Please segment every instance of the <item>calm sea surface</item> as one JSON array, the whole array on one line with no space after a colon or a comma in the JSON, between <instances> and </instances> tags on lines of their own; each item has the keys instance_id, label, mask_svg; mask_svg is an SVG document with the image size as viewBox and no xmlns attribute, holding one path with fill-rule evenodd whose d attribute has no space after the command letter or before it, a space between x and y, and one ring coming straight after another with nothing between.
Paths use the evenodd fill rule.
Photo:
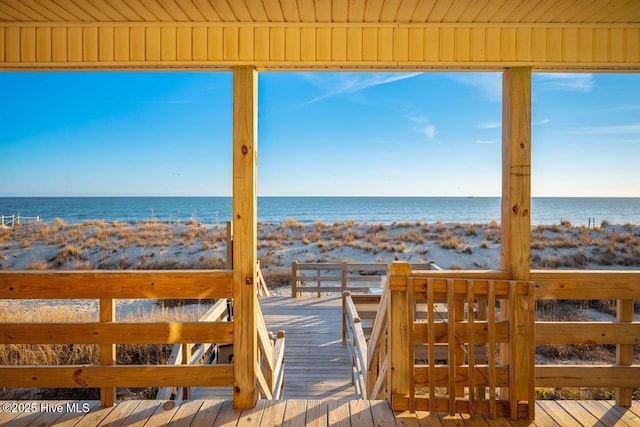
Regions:
<instances>
[{"instance_id":1,"label":"calm sea surface","mask_svg":"<svg viewBox=\"0 0 640 427\"><path fill-rule=\"evenodd\" d=\"M258 216L260 221L279 222L292 218L302 222L309 223L321 220L328 222L350 220L390 223L394 221L453 222L468 222L485 223L493 220L500 221L500 198L416 197L263 197L258 199ZM20 214L24 217L39 216L47 223L57 217L71 223L102 219L112 221L135 222L155 218L163 222L184 221L193 218L206 224L221 224L231 219L231 199L227 197L13 197L0 199L0 215ZM532 225L558 223L563 219L576 224L586 224L590 218L599 223L605 219L613 224L640 223L640 198L532 198Z\"/></svg>"}]
</instances>

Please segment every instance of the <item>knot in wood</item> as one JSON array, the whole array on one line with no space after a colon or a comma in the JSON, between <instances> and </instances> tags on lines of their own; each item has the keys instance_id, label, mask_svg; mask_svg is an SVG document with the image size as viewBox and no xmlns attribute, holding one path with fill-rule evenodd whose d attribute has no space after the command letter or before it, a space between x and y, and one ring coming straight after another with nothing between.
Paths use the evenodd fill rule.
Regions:
<instances>
[{"instance_id":1,"label":"knot in wood","mask_svg":"<svg viewBox=\"0 0 640 427\"><path fill-rule=\"evenodd\" d=\"M518 204L514 204L512 208L512 212L517 215L519 211L519 207Z\"/></svg>"},{"instance_id":2,"label":"knot in wood","mask_svg":"<svg viewBox=\"0 0 640 427\"><path fill-rule=\"evenodd\" d=\"M72 377L74 382L79 385L85 387L89 386L88 385L87 381L80 377L82 376L83 371L82 369L78 369L73 372L73 373Z\"/></svg>"},{"instance_id":3,"label":"knot in wood","mask_svg":"<svg viewBox=\"0 0 640 427\"><path fill-rule=\"evenodd\" d=\"M247 155L249 150L248 151L248 147L245 145L243 145L241 149L243 155Z\"/></svg>"}]
</instances>

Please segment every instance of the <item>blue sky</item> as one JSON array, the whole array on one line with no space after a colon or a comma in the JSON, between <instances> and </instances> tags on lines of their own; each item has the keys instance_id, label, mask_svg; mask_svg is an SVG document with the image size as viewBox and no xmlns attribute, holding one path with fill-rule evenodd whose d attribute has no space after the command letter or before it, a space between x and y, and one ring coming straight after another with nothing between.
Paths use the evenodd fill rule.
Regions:
<instances>
[{"instance_id":1,"label":"blue sky","mask_svg":"<svg viewBox=\"0 0 640 427\"><path fill-rule=\"evenodd\" d=\"M306 73L264 72L259 75L259 156L258 189L260 196L297 195L500 196L501 187L501 75L497 73ZM0 73L0 196L188 195L192 196L231 195L231 73L211 72L78 72ZM533 74L532 133L532 192L534 196L640 196L640 74Z\"/></svg>"}]
</instances>

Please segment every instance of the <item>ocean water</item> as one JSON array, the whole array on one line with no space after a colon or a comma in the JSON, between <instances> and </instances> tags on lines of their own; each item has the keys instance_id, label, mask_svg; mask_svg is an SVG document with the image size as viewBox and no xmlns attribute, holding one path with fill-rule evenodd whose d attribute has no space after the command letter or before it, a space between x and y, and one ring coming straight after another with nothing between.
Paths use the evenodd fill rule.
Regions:
<instances>
[{"instance_id":1,"label":"ocean water","mask_svg":"<svg viewBox=\"0 0 640 427\"><path fill-rule=\"evenodd\" d=\"M372 223L388 223L404 221L486 223L494 220L500 223L500 198L494 197L465 198L461 197L259 197L258 202L258 217L261 222L280 222L292 218L304 223L312 223L318 220L328 222L354 220ZM24 217L40 216L45 223L57 218L72 223L94 220L133 222L155 219L164 222L184 221L193 218L206 224L222 224L231 219L231 197L4 197L0 197L0 215L20 214ZM532 198L532 225L558 223L562 220L568 220L574 224L585 225L591 220L598 224L605 219L612 224L640 223L640 198Z\"/></svg>"}]
</instances>

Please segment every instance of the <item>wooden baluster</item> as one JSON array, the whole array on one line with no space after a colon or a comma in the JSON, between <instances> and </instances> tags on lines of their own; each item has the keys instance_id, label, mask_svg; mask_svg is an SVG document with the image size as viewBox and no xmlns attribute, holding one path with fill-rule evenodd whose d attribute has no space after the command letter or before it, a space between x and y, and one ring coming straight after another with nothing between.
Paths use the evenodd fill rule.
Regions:
<instances>
[{"instance_id":1,"label":"wooden baluster","mask_svg":"<svg viewBox=\"0 0 640 427\"><path fill-rule=\"evenodd\" d=\"M469 378L468 385L469 415L474 416L476 404L475 399L475 362L474 317L474 281L470 280L467 280L467 306L468 336L468 372Z\"/></svg>"},{"instance_id":2,"label":"wooden baluster","mask_svg":"<svg viewBox=\"0 0 640 427\"><path fill-rule=\"evenodd\" d=\"M633 364L633 356L634 345L630 344L616 344L616 363L620 366L629 366ZM617 322L632 322L634 313L634 300L617 300ZM623 388L616 388L616 405L624 407L631 407L632 401L632 393L633 389L629 387Z\"/></svg>"},{"instance_id":3,"label":"wooden baluster","mask_svg":"<svg viewBox=\"0 0 640 427\"><path fill-rule=\"evenodd\" d=\"M293 260L292 265L291 283L292 287L292 298L297 298L298 294L297 288L298 266L298 262Z\"/></svg>"},{"instance_id":4,"label":"wooden baluster","mask_svg":"<svg viewBox=\"0 0 640 427\"><path fill-rule=\"evenodd\" d=\"M100 306L99 321L104 323L109 322L113 322L115 319L115 305L113 299L100 299ZM116 344L100 344L100 365L116 365ZM107 387L108 388L100 388L101 407L109 407L114 406L116 398L116 389Z\"/></svg>"}]
</instances>

